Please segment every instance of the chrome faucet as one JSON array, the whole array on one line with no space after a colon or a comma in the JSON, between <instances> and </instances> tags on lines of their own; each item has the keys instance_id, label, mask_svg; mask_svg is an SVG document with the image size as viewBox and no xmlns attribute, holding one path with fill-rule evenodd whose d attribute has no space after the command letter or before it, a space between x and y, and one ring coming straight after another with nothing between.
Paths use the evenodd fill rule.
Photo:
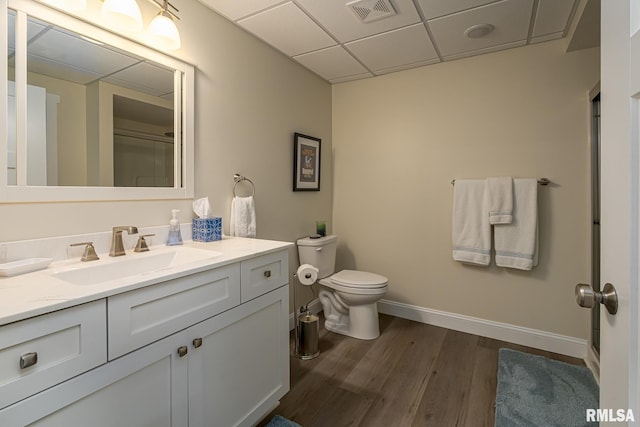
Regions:
<instances>
[{"instance_id":1,"label":"chrome faucet","mask_svg":"<svg viewBox=\"0 0 640 427\"><path fill-rule=\"evenodd\" d=\"M121 256L126 254L124 249L122 237L122 232L125 231L129 234L138 234L138 229L134 226L117 226L112 228L112 232L113 230L111 248L108 256L116 257L114 256Z\"/></svg>"}]
</instances>

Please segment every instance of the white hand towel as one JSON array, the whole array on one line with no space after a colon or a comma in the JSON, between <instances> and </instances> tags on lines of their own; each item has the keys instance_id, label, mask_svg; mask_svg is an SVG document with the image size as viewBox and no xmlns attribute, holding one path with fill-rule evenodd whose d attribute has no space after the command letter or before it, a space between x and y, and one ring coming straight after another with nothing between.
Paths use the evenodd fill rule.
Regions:
<instances>
[{"instance_id":1,"label":"white hand towel","mask_svg":"<svg viewBox=\"0 0 640 427\"><path fill-rule=\"evenodd\" d=\"M256 222L254 200L252 196L247 197L234 197L231 204L230 225L230 235L240 237L256 237Z\"/></svg>"},{"instance_id":2,"label":"white hand towel","mask_svg":"<svg viewBox=\"0 0 640 427\"><path fill-rule=\"evenodd\" d=\"M538 185L536 179L514 179L513 220L511 224L503 224L494 226L494 235L496 255L496 262L498 266L530 271L537 263L537 236L538 232L537 193Z\"/></svg>"},{"instance_id":3,"label":"white hand towel","mask_svg":"<svg viewBox=\"0 0 640 427\"><path fill-rule=\"evenodd\" d=\"M486 179L485 195L487 198L487 204L489 211L489 220L490 224L510 224L513 219L513 179L510 177L493 177Z\"/></svg>"},{"instance_id":4,"label":"white hand towel","mask_svg":"<svg viewBox=\"0 0 640 427\"><path fill-rule=\"evenodd\" d=\"M488 219L485 194L485 180L456 180L454 190L452 234L453 248L453 259L461 262L487 266L490 261L491 237L491 226Z\"/></svg>"}]
</instances>

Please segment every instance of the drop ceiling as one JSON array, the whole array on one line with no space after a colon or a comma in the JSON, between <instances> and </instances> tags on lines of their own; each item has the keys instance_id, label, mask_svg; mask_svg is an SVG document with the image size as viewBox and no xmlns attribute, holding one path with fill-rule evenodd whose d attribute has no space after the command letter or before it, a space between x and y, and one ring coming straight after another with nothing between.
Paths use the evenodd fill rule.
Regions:
<instances>
[{"instance_id":1,"label":"drop ceiling","mask_svg":"<svg viewBox=\"0 0 640 427\"><path fill-rule=\"evenodd\" d=\"M91 40L81 35L30 17L27 28L27 71L78 84L85 85L98 80L166 99L173 100L173 72L168 69L115 47L105 45ZM8 21L8 36L9 66L14 67L15 35L15 13L10 13Z\"/></svg>"},{"instance_id":2,"label":"drop ceiling","mask_svg":"<svg viewBox=\"0 0 640 427\"><path fill-rule=\"evenodd\" d=\"M298 62L331 83L343 82L520 46L548 41L565 37L578 6L578 0L364 0L356 2L349 0L198 0L202 3ZM474 26L486 24L494 30L479 38L466 37L465 32Z\"/></svg>"}]
</instances>

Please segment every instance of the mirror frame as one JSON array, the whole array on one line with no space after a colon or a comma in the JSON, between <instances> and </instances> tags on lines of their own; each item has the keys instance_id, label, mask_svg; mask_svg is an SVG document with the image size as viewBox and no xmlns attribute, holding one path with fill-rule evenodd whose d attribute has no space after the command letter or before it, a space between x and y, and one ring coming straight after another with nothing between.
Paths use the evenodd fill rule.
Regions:
<instances>
[{"instance_id":1,"label":"mirror frame","mask_svg":"<svg viewBox=\"0 0 640 427\"><path fill-rule=\"evenodd\" d=\"M20 150L24 153L24 141L26 134L26 86L27 57L26 46L27 16L43 20L88 37L174 69L174 87L177 93L182 93L181 97L174 96L174 109L176 129L175 135L181 135L177 130L182 130L182 145L175 144L176 154L180 154L181 163L175 162L174 173L174 187L113 187L91 186L26 186L26 178L18 179L18 185L8 185L7 169L8 157L8 144L6 131L0 137L0 176L0 203L138 200L189 199L194 198L194 66L98 27L93 24L32 1L18 0L0 0L0 46L4 47L3 63L0 67L0 81L8 82L8 9L16 10L16 63L15 80L16 90L17 132L18 173L26 168L26 160ZM0 129L7 129L8 117L8 84L0 84Z\"/></svg>"}]
</instances>

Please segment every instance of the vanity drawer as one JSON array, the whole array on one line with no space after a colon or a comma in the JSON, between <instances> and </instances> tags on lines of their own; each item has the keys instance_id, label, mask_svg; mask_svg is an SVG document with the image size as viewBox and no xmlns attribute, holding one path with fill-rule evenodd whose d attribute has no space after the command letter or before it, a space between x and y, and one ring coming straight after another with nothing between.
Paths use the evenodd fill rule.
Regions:
<instances>
[{"instance_id":1,"label":"vanity drawer","mask_svg":"<svg viewBox=\"0 0 640 427\"><path fill-rule=\"evenodd\" d=\"M288 283L288 251L282 251L274 253L268 254L241 262L241 302L243 303L266 293Z\"/></svg>"},{"instance_id":2,"label":"vanity drawer","mask_svg":"<svg viewBox=\"0 0 640 427\"><path fill-rule=\"evenodd\" d=\"M0 327L0 409L106 362L107 353L106 320L106 303L103 299L97 301L13 323Z\"/></svg>"},{"instance_id":3,"label":"vanity drawer","mask_svg":"<svg viewBox=\"0 0 640 427\"><path fill-rule=\"evenodd\" d=\"M108 326L109 360L113 359L188 327L240 304L240 264L234 264L198 273L117 295L108 298Z\"/></svg>"}]
</instances>

